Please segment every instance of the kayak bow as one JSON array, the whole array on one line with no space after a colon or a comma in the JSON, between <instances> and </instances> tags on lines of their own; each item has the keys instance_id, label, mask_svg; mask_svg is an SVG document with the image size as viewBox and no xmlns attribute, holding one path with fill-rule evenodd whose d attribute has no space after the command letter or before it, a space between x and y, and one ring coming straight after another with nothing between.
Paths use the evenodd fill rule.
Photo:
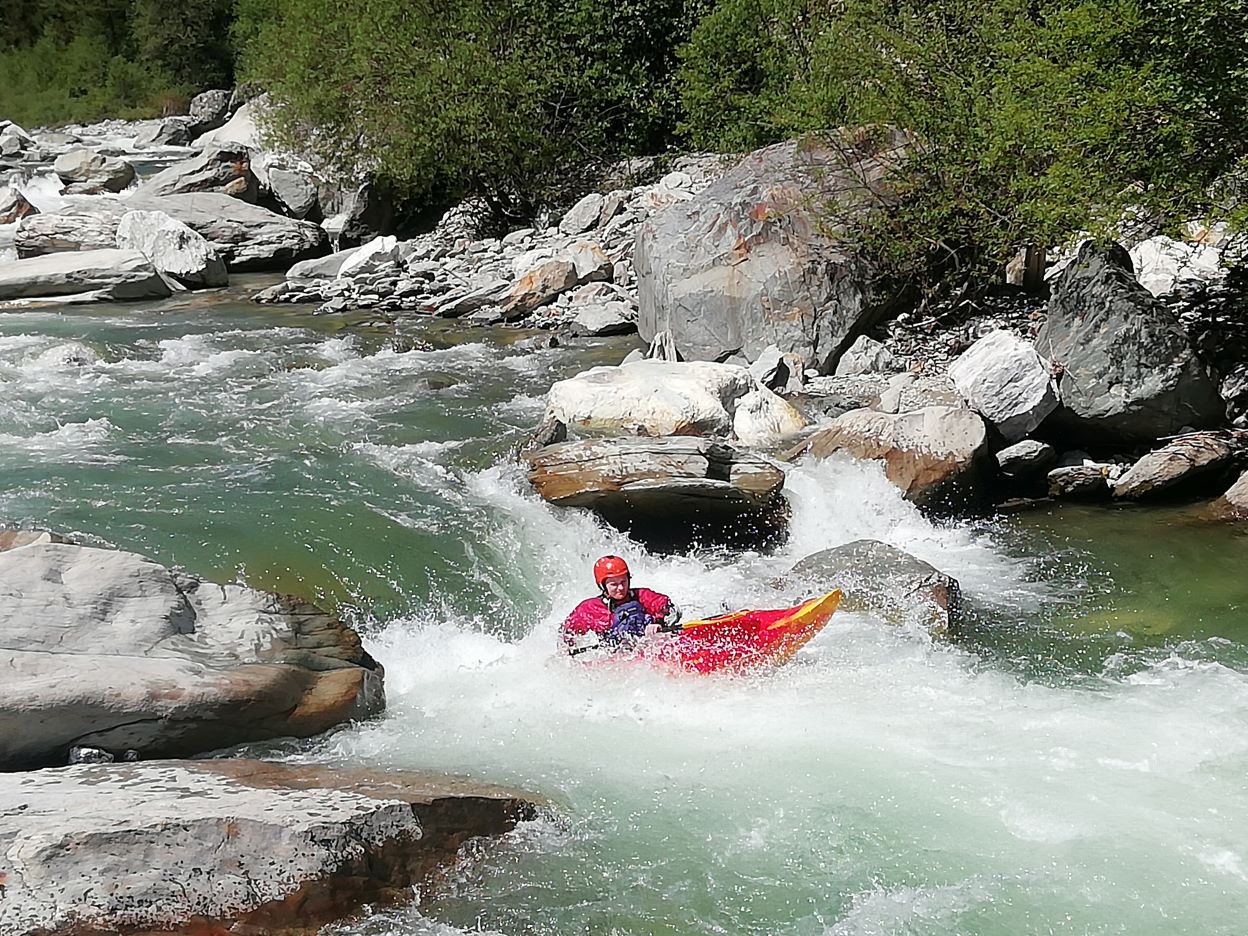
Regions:
<instances>
[{"instance_id":1,"label":"kayak bow","mask_svg":"<svg viewBox=\"0 0 1248 936\"><path fill-rule=\"evenodd\" d=\"M685 622L671 638L644 642L638 649L637 656L648 661L690 672L705 673L724 671L741 672L762 666L775 666L786 662L824 626L839 605L842 593L839 589L789 608L768 610L743 610L706 619Z\"/></svg>"}]
</instances>

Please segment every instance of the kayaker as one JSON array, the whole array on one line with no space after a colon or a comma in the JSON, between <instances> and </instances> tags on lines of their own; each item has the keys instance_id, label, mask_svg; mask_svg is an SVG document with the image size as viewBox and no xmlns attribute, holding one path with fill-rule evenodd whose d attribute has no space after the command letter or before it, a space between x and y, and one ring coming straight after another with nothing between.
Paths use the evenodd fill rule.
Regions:
<instances>
[{"instance_id":1,"label":"kayaker","mask_svg":"<svg viewBox=\"0 0 1248 936\"><path fill-rule=\"evenodd\" d=\"M601 557L594 564L593 575L601 593L581 602L566 619L561 629L563 641L569 650L578 649L585 635L597 635L599 645L615 649L635 643L640 638L653 635L671 627L680 619L680 612L675 603L667 596L649 589L631 587L631 573L624 559L614 555Z\"/></svg>"}]
</instances>

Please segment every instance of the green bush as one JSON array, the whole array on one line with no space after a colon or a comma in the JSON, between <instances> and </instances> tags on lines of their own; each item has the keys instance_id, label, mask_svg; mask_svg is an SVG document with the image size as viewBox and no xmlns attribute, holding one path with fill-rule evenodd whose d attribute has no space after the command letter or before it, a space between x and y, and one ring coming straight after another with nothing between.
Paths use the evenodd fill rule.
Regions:
<instances>
[{"instance_id":1,"label":"green bush","mask_svg":"<svg viewBox=\"0 0 1248 936\"><path fill-rule=\"evenodd\" d=\"M172 84L167 76L121 56L110 54L104 40L96 36L78 36L63 46L47 36L29 47L0 52L0 114L28 127L95 120L107 117L148 117L154 112L157 96Z\"/></svg>"},{"instance_id":2,"label":"green bush","mask_svg":"<svg viewBox=\"0 0 1248 936\"><path fill-rule=\"evenodd\" d=\"M843 125L886 124L909 129L917 140L905 168L895 181L900 204L859 233L889 275L924 287L982 285L991 281L1018 245L1059 243L1078 230L1107 231L1127 204L1140 204L1174 220L1203 208L1210 183L1248 151L1244 132L1245 0L1207 10L1196 0L849 0L836 4L797 0L723 0L683 48L680 81L685 108L684 132L693 145L756 146L799 133Z\"/></svg>"},{"instance_id":3,"label":"green bush","mask_svg":"<svg viewBox=\"0 0 1248 936\"><path fill-rule=\"evenodd\" d=\"M669 78L675 67L675 48L690 29L697 5L681 0L470 0L379 5L362 0L281 0L276 14L257 3L242 7L234 34L245 42L244 73L266 87L280 104L276 130L291 142L312 146L323 159L368 165L389 185L421 201L484 195L500 217L521 218L541 205L561 202L582 188L603 162L624 154L661 149L673 133L678 107Z\"/></svg>"},{"instance_id":4,"label":"green bush","mask_svg":"<svg viewBox=\"0 0 1248 936\"><path fill-rule=\"evenodd\" d=\"M107 117L139 117L159 115L163 101L181 98L208 86L228 86L232 79L232 50L228 40L233 0L187 0L174 4L152 0L11 0L13 7L0 24L0 116L30 125L96 120Z\"/></svg>"}]
</instances>

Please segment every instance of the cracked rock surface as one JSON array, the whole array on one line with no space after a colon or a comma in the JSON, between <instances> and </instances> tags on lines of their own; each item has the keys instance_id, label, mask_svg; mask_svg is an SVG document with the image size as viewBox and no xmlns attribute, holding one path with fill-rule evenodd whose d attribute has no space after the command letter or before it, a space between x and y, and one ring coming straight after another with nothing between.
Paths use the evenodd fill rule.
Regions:
<instances>
[{"instance_id":1,"label":"cracked rock surface","mask_svg":"<svg viewBox=\"0 0 1248 936\"><path fill-rule=\"evenodd\" d=\"M84 745L119 753L133 748L146 757L183 756L270 737L314 735L344 721L376 714L384 708L383 672L362 648L357 633L309 603L233 584L222 585L198 580L134 553L87 547L27 534L0 535L0 668L0 770L64 763L69 747Z\"/></svg>"},{"instance_id":2,"label":"cracked rock surface","mask_svg":"<svg viewBox=\"0 0 1248 936\"><path fill-rule=\"evenodd\" d=\"M9 936L66 934L242 933L303 936L370 903L410 899L414 887L454 860L460 847L471 838L501 835L534 813L535 804L512 791L445 776L410 771L352 770L240 760L87 765L0 776L0 931Z\"/></svg>"}]
</instances>

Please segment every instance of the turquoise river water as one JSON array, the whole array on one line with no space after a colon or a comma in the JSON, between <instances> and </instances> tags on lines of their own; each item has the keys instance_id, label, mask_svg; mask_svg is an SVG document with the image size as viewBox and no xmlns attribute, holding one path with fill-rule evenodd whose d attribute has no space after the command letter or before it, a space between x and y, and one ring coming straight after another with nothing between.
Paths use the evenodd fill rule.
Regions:
<instances>
[{"instance_id":1,"label":"turquoise river water","mask_svg":"<svg viewBox=\"0 0 1248 936\"><path fill-rule=\"evenodd\" d=\"M0 313L0 524L45 527L144 553L202 575L306 594L341 610L387 668L388 715L314 741L258 749L289 760L442 769L540 792L554 805L408 907L381 909L331 929L335 936L498 934L832 934L836 936L1086 934L1240 936L1248 922L1248 536L1198 524L1187 510L1049 509L992 520L935 524L902 500L874 466L837 461L795 467L788 477L793 532L777 552L656 556L583 514L555 511L531 494L508 453L540 414L549 383L595 363L615 363L632 344L623 338L528 353L511 347L511 334L418 323L397 343L384 330L247 304L236 294L176 298L157 305L35 309ZM627 556L642 583L669 593L691 613L790 603L804 596L769 584L805 554L865 536L888 540L958 577L977 613L965 637L950 645L845 612L784 670L749 678L675 678L642 669L590 670L553 652L561 615L586 594L591 560L609 550Z\"/></svg>"}]
</instances>

